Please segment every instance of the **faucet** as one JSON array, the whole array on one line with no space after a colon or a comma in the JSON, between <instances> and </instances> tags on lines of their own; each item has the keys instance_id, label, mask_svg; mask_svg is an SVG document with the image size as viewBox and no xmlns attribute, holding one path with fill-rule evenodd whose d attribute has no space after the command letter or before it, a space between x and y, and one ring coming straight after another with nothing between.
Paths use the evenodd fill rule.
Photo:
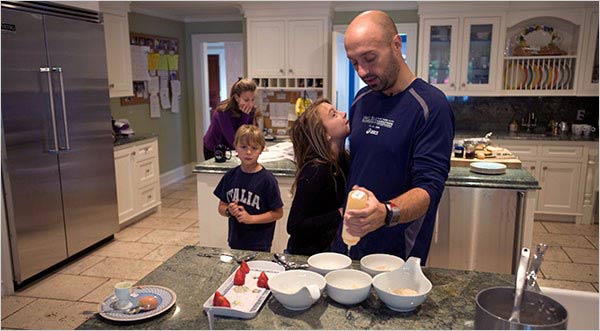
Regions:
<instances>
[{"instance_id":1,"label":"faucet","mask_svg":"<svg viewBox=\"0 0 600 331\"><path fill-rule=\"evenodd\" d=\"M536 119L535 114L533 111L529 113L528 112L527 119L526 121L525 118L522 118L522 121L521 126L525 127L527 128L526 132L531 132L534 127L535 129L537 122L537 117Z\"/></svg>"}]
</instances>

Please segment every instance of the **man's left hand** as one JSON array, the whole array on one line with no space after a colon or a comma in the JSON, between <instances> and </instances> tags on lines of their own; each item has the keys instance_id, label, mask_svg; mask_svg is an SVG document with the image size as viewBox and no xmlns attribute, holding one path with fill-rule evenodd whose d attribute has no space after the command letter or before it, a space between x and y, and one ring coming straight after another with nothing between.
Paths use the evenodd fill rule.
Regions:
<instances>
[{"instance_id":1,"label":"man's left hand","mask_svg":"<svg viewBox=\"0 0 600 331\"><path fill-rule=\"evenodd\" d=\"M344 222L348 228L348 232L352 235L357 236L362 238L367 234L385 225L385 219L387 212L385 205L379 201L373 193L365 188L354 185L353 190L361 190L368 194L367 206L363 209L357 210L346 210L344 217Z\"/></svg>"}]
</instances>

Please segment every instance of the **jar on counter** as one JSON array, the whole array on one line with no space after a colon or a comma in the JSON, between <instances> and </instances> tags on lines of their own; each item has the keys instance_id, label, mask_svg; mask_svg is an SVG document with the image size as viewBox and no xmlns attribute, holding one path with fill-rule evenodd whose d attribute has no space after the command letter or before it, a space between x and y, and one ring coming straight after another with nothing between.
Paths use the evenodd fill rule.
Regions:
<instances>
[{"instance_id":1,"label":"jar on counter","mask_svg":"<svg viewBox=\"0 0 600 331\"><path fill-rule=\"evenodd\" d=\"M454 147L454 154L455 158L463 158L464 156L464 148L463 146L459 144L455 144Z\"/></svg>"},{"instance_id":2,"label":"jar on counter","mask_svg":"<svg viewBox=\"0 0 600 331\"><path fill-rule=\"evenodd\" d=\"M464 145L464 151L466 160L467 159L474 159L475 157L475 145L474 143L470 141L466 141Z\"/></svg>"}]
</instances>

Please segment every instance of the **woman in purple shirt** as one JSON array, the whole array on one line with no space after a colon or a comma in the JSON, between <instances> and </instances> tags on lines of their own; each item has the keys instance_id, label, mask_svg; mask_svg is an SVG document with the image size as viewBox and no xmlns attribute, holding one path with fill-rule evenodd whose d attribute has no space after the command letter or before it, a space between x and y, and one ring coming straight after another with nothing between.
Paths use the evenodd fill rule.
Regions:
<instances>
[{"instance_id":1,"label":"woman in purple shirt","mask_svg":"<svg viewBox=\"0 0 600 331\"><path fill-rule=\"evenodd\" d=\"M256 112L254 100L257 87L253 80L246 78L238 80L231 88L230 97L221 102L211 114L211 122L208 130L203 140L204 146L204 158L207 160L214 157L215 147L220 144L225 146L232 150L234 149L234 139L236 131L241 125L248 124L254 124L254 120Z\"/></svg>"}]
</instances>

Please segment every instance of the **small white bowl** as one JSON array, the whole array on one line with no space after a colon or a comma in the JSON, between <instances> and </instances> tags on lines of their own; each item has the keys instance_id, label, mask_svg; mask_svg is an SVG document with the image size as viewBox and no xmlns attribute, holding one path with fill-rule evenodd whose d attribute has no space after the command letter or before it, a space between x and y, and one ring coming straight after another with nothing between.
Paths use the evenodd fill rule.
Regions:
<instances>
[{"instance_id":1,"label":"small white bowl","mask_svg":"<svg viewBox=\"0 0 600 331\"><path fill-rule=\"evenodd\" d=\"M350 269L342 269L329 272L325 277L327 285L327 292L329 297L336 302L347 305L353 305L361 302L368 298L371 289L372 279L370 275L362 271Z\"/></svg>"},{"instance_id":2,"label":"small white bowl","mask_svg":"<svg viewBox=\"0 0 600 331\"><path fill-rule=\"evenodd\" d=\"M300 270L289 270L278 274L269 279L269 286L271 291L277 300L286 308L292 310L303 310L308 308L318 300L326 286L325 280L323 276L312 271Z\"/></svg>"},{"instance_id":3,"label":"small white bowl","mask_svg":"<svg viewBox=\"0 0 600 331\"><path fill-rule=\"evenodd\" d=\"M337 253L331 253L320 253L313 255L308 259L309 269L322 275L326 275L330 271L350 268L352 261L348 256Z\"/></svg>"},{"instance_id":4,"label":"small white bowl","mask_svg":"<svg viewBox=\"0 0 600 331\"><path fill-rule=\"evenodd\" d=\"M373 277L381 273L386 272L392 271L400 268L405 264L404 260L396 256L388 254L371 254L363 257L360 261L361 270L365 271Z\"/></svg>"},{"instance_id":5,"label":"small white bowl","mask_svg":"<svg viewBox=\"0 0 600 331\"><path fill-rule=\"evenodd\" d=\"M408 312L415 309L424 302L432 288L432 284L424 275L420 266L420 258L410 257L402 268L389 272L381 273L373 278L373 285L379 297L390 309L401 312ZM394 293L402 288L412 289L418 293L415 295L401 295Z\"/></svg>"}]
</instances>

